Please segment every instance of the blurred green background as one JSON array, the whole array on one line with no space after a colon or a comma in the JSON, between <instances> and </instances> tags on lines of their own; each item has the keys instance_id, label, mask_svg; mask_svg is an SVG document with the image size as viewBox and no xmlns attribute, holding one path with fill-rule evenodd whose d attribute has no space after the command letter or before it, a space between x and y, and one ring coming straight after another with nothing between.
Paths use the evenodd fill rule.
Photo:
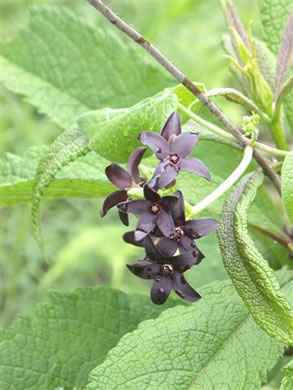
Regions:
<instances>
[{"instance_id":1,"label":"blurred green background","mask_svg":"<svg viewBox=\"0 0 293 390\"><path fill-rule=\"evenodd\" d=\"M126 270L125 264L143 257L143 251L124 243L121 236L127 229L118 222L116 210L103 220L99 217L100 199L84 200L71 199L42 203L42 226L49 264L45 263L41 253L31 233L29 205L20 205L2 210L2 223L1 227L2 245L1 268L2 278L1 311L2 325L8 326L17 315L31 315L37 302L45 301L47 289L69 290L79 286L105 284L130 292L149 293L149 283L135 277ZM221 38L225 30L225 25L219 4L216 0L180 1L134 1L108 1L114 10L155 44L193 80L205 83L208 88L236 86L228 68L228 60L224 58L221 43ZM1 153L8 152L22 155L29 146L51 143L62 130L40 114L20 97L14 95L2 86L1 91L2 118L1 123ZM45 5L70 8L73 12L94 25L105 23L95 10L82 0L70 1L41 1L19 2L1 0L1 41L11 39L28 21L28 9L32 6L39 7ZM200 249L208 255L200 267L194 267L188 274L188 279L197 287L217 279L226 278L214 235L199 241ZM258 10L255 0L235 1L245 27L250 19L254 19L254 35L259 36L259 27L257 15ZM224 111L239 123L239 112L235 105L226 105Z\"/></svg>"}]
</instances>

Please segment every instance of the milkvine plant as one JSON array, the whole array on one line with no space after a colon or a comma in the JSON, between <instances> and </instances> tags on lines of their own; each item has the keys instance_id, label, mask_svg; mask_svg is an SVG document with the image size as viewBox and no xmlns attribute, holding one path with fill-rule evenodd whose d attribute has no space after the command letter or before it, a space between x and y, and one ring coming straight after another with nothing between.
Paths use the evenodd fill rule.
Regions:
<instances>
[{"instance_id":1,"label":"milkvine plant","mask_svg":"<svg viewBox=\"0 0 293 390\"><path fill-rule=\"evenodd\" d=\"M2 207L31 202L33 234L46 258L46 242L40 230L40 204L43 199L79 197L102 198L101 218L116 208L117 222L127 226L134 221L135 229L123 233L124 244L140 247L141 257L127 266L133 277L149 280L150 296L126 293L106 287L82 288L72 293L50 293L50 302L38 307L35 316L19 319L2 333L2 354L1 377L5 389L86 389L90 390L185 389L207 390L212 389L259 389L269 382L268 375L284 355L293 354L293 154L290 148L293 126L293 3L289 0L258 0L263 31L263 42L253 36L253 24L243 27L232 0L219 1L228 29L222 41L227 62L240 88L216 88L209 90L198 80L192 81L147 39L100 0L87 0L93 14L98 10L110 24L94 28L61 8L40 7L32 10L30 22L24 31L2 46L2 82L9 89L21 95L65 130L49 147L30 148L24 157L8 154L2 159ZM198 288L193 282L203 263L209 261L209 245L203 252L200 239L215 231L227 278ZM221 97L242 108L241 126L236 126L215 103ZM293 360L282 367L282 390L293 389ZM192 282L187 279L193 271L195 276Z\"/></svg>"}]
</instances>

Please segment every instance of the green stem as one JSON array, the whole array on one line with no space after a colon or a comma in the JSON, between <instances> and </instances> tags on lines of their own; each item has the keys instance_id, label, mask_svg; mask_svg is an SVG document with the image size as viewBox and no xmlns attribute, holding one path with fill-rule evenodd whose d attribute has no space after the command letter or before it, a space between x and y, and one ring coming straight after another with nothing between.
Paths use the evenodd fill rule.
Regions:
<instances>
[{"instance_id":1,"label":"green stem","mask_svg":"<svg viewBox=\"0 0 293 390\"><path fill-rule=\"evenodd\" d=\"M276 145L278 148L284 151L288 151L289 149L289 147L283 131L281 123L279 118L277 118L270 123L270 130Z\"/></svg>"},{"instance_id":2,"label":"green stem","mask_svg":"<svg viewBox=\"0 0 293 390\"><path fill-rule=\"evenodd\" d=\"M252 159L253 153L253 148L248 144L244 149L243 157L239 165L227 179L209 195L193 207L192 212L193 216L195 216L224 194L242 175L245 171L250 163Z\"/></svg>"},{"instance_id":3,"label":"green stem","mask_svg":"<svg viewBox=\"0 0 293 390\"><path fill-rule=\"evenodd\" d=\"M235 139L233 135L227 132L216 125L210 122L205 120L194 113L180 103L179 104L179 108L188 116L196 122L203 126L212 132L230 141L235 141ZM255 148L271 154L277 156L284 157L290 152L283 150L279 150L258 142L255 143Z\"/></svg>"}]
</instances>

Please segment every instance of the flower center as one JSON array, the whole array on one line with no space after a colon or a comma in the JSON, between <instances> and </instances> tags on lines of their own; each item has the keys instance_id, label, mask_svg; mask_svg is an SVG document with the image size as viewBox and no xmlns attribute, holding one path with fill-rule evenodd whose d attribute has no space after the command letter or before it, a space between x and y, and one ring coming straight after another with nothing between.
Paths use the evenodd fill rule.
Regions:
<instances>
[{"instance_id":1,"label":"flower center","mask_svg":"<svg viewBox=\"0 0 293 390\"><path fill-rule=\"evenodd\" d=\"M160 274L164 276L168 276L172 275L172 274L174 271L172 265L168 264L165 264L161 266L160 270Z\"/></svg>"},{"instance_id":2,"label":"flower center","mask_svg":"<svg viewBox=\"0 0 293 390\"><path fill-rule=\"evenodd\" d=\"M167 157L168 161L175 165L177 164L179 160L179 156L176 154L172 154Z\"/></svg>"},{"instance_id":3,"label":"flower center","mask_svg":"<svg viewBox=\"0 0 293 390\"><path fill-rule=\"evenodd\" d=\"M151 208L150 209L153 214L156 214L160 211L160 207L156 204L152 204Z\"/></svg>"},{"instance_id":4,"label":"flower center","mask_svg":"<svg viewBox=\"0 0 293 390\"><path fill-rule=\"evenodd\" d=\"M184 234L183 230L179 227L176 227L175 230L175 234L174 239L178 241L180 241L184 235Z\"/></svg>"}]
</instances>

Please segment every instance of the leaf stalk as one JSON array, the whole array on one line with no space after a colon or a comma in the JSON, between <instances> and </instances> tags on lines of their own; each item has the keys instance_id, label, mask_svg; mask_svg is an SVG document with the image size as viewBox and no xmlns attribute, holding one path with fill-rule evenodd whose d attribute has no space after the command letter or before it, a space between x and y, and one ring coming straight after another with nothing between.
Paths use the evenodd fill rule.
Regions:
<instances>
[{"instance_id":1,"label":"leaf stalk","mask_svg":"<svg viewBox=\"0 0 293 390\"><path fill-rule=\"evenodd\" d=\"M240 163L230 176L222 183L211 193L205 198L194 206L192 210L193 217L195 216L215 201L223 195L226 191L230 189L233 184L240 178L245 171L249 165L252 159L253 153L253 148L248 144L244 149L243 157Z\"/></svg>"},{"instance_id":2,"label":"leaf stalk","mask_svg":"<svg viewBox=\"0 0 293 390\"><path fill-rule=\"evenodd\" d=\"M230 141L234 141L235 139L233 135L222 129L216 125L200 117L191 111L179 102L179 108L188 116L193 120L201 125L205 127L212 132ZM290 152L283 150L276 149L264 144L259 142L255 142L255 148L271 154L277 156L284 157L288 154L290 153Z\"/></svg>"}]
</instances>

